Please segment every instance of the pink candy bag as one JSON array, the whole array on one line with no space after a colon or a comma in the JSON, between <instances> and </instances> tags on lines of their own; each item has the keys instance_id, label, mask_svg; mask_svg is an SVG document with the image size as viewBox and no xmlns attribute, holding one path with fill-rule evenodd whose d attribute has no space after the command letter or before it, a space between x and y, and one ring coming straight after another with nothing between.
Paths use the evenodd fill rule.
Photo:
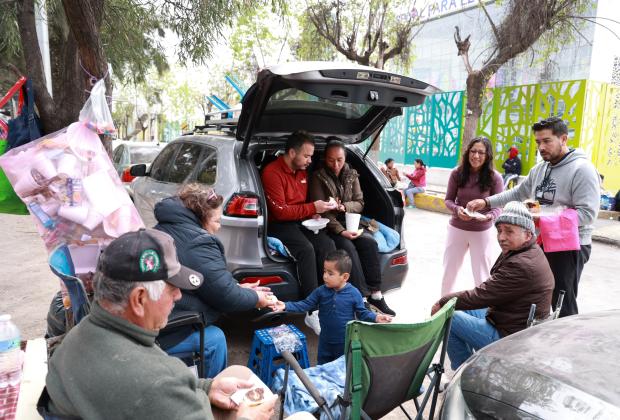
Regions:
<instances>
[{"instance_id":1,"label":"pink candy bag","mask_svg":"<svg viewBox=\"0 0 620 420\"><path fill-rule=\"evenodd\" d=\"M540 235L545 252L554 252L580 250L578 225L579 225L577 212L573 209L566 209L559 214L555 215L541 215L539 223Z\"/></svg>"}]
</instances>

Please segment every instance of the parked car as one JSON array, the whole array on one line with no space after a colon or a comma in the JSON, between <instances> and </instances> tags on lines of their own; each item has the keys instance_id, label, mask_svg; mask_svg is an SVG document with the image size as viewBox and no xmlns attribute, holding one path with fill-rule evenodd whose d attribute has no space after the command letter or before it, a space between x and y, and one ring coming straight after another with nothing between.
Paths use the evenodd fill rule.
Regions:
<instances>
[{"instance_id":1,"label":"parked car","mask_svg":"<svg viewBox=\"0 0 620 420\"><path fill-rule=\"evenodd\" d=\"M403 204L400 192L393 189L380 171L367 155L370 146L362 147L358 144L373 135L375 142L381 130L390 119L401 114L402 106L418 106L437 89L423 82L377 69L342 63L311 62L307 63L290 63L265 69L258 74L258 80L246 93L239 118L209 120L201 133L183 136L166 146L148 169L143 165L134 166L130 174L141 177L133 182L135 203L147 226L154 225L153 207L159 200L175 194L182 183L197 181L212 186L224 197L222 228L218 235L224 244L229 269L240 283L260 280L261 284L268 284L280 299L286 300L299 298L299 284L294 260L270 253L267 242L269 232L266 203L260 177L261 170L283 152L287 135L298 129L305 129L315 136L316 148L310 172L319 165L327 139L338 138L347 144L347 162L360 173L360 181L365 197L364 214L402 233ZM407 251L401 235L401 243L394 251L381 255L383 285L386 291L400 287L405 278L408 267Z\"/></svg>"},{"instance_id":2,"label":"parked car","mask_svg":"<svg viewBox=\"0 0 620 420\"><path fill-rule=\"evenodd\" d=\"M620 359L617 354L620 343L620 310L612 310L563 318L537 325L500 340L477 352L458 370L448 386L440 418L447 420L477 419L620 419Z\"/></svg>"},{"instance_id":3,"label":"parked car","mask_svg":"<svg viewBox=\"0 0 620 420\"><path fill-rule=\"evenodd\" d=\"M130 185L134 178L129 172L130 167L135 164L145 164L149 166L164 146L158 143L148 142L140 142L120 141L114 149L112 156L112 162L126 188L131 196L132 192Z\"/></svg>"}]
</instances>

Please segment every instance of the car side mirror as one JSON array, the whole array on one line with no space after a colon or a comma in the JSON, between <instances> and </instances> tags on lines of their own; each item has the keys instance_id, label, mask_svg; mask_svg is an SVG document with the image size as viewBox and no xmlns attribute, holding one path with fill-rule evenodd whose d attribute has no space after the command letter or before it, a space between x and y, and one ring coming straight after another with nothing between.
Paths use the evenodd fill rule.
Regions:
<instances>
[{"instance_id":1,"label":"car side mirror","mask_svg":"<svg viewBox=\"0 0 620 420\"><path fill-rule=\"evenodd\" d=\"M137 164L130 167L130 175L134 176L135 177L145 176L147 172L146 168L146 164Z\"/></svg>"}]
</instances>

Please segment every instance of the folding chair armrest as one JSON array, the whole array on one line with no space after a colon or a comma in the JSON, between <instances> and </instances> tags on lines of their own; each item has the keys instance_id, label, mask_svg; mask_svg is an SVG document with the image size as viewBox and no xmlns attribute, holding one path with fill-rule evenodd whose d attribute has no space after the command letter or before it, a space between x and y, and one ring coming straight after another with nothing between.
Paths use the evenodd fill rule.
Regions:
<instances>
[{"instance_id":1,"label":"folding chair armrest","mask_svg":"<svg viewBox=\"0 0 620 420\"><path fill-rule=\"evenodd\" d=\"M315 386L310 380L305 373L295 358L291 353L287 351L283 351L282 356L287 364L289 364L293 369L304 386L309 392L313 398L317 403L320 407L326 403Z\"/></svg>"},{"instance_id":2,"label":"folding chair armrest","mask_svg":"<svg viewBox=\"0 0 620 420\"><path fill-rule=\"evenodd\" d=\"M204 323L201 312L191 311L174 311L169 317L167 325L161 330L164 332L174 329L181 326L190 325L199 325L204 327Z\"/></svg>"}]
</instances>

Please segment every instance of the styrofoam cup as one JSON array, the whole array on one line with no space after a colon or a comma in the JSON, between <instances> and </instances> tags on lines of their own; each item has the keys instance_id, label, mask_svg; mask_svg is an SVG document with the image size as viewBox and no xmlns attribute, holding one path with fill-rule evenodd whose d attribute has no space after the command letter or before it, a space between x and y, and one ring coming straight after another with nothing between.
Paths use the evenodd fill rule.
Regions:
<instances>
[{"instance_id":1,"label":"styrofoam cup","mask_svg":"<svg viewBox=\"0 0 620 420\"><path fill-rule=\"evenodd\" d=\"M83 224L87 219L89 210L87 207L79 206L61 206L58 211L58 215L66 219L74 222L78 224Z\"/></svg>"},{"instance_id":2,"label":"styrofoam cup","mask_svg":"<svg viewBox=\"0 0 620 420\"><path fill-rule=\"evenodd\" d=\"M58 165L57 169L58 173L65 174L69 178L77 178L78 176L77 163L77 159L74 155L69 153L65 153L60 157L58 161Z\"/></svg>"},{"instance_id":3,"label":"styrofoam cup","mask_svg":"<svg viewBox=\"0 0 620 420\"><path fill-rule=\"evenodd\" d=\"M88 210L88 215L86 219L82 224L85 227L89 230L93 230L102 223L104 216L92 209L92 208Z\"/></svg>"},{"instance_id":4,"label":"styrofoam cup","mask_svg":"<svg viewBox=\"0 0 620 420\"><path fill-rule=\"evenodd\" d=\"M56 167L53 162L42 153L40 153L35 156L33 163L33 169L35 169L46 179L50 179L56 176L58 172L57 171Z\"/></svg>"},{"instance_id":5,"label":"styrofoam cup","mask_svg":"<svg viewBox=\"0 0 620 420\"><path fill-rule=\"evenodd\" d=\"M357 232L359 228L359 224L361 216L360 214L356 213L351 213L347 212L345 215L346 226L346 230L350 232Z\"/></svg>"},{"instance_id":6,"label":"styrofoam cup","mask_svg":"<svg viewBox=\"0 0 620 420\"><path fill-rule=\"evenodd\" d=\"M14 190L20 197L24 197L30 192L41 187L34 179L29 171L24 171L22 175L13 186Z\"/></svg>"}]
</instances>

